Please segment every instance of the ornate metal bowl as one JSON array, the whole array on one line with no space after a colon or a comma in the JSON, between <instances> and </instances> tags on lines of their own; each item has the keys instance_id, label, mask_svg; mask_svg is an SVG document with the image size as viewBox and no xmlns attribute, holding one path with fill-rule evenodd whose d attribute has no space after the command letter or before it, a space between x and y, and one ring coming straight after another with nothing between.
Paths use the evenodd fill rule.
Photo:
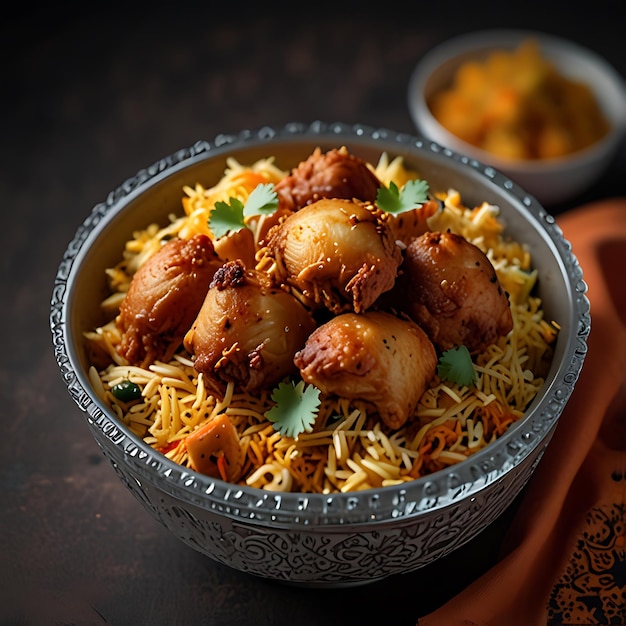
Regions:
<instances>
[{"instance_id":1,"label":"ornate metal bowl","mask_svg":"<svg viewBox=\"0 0 626 626\"><path fill-rule=\"evenodd\" d=\"M491 168L423 139L382 129L315 122L311 125L297 124L219 136L211 141L202 141L156 162L127 180L91 211L70 243L58 269L53 292L50 320L55 354L64 381L100 448L121 480L146 510L185 544L223 564L267 579L309 586L331 587L362 584L422 567L462 546L497 518L509 506L531 476L549 441L582 368L590 326L589 305L580 267L554 219L535 200L505 176ZM284 170L295 165L318 146L325 149L341 146L375 163L381 152L401 156L436 188L455 187L469 204L485 200L500 206L507 232L528 244L540 276L540 292L547 315L561 324L552 365L544 386L525 416L495 442L460 464L401 486L330 495L271 492L229 484L189 470L170 461L134 435L102 403L90 385L81 333L101 322L99 304L106 292L104 268L114 265L132 231L154 220L166 220L168 213L180 206L181 186L219 179L229 154L244 163L272 155Z\"/></svg>"}]
</instances>

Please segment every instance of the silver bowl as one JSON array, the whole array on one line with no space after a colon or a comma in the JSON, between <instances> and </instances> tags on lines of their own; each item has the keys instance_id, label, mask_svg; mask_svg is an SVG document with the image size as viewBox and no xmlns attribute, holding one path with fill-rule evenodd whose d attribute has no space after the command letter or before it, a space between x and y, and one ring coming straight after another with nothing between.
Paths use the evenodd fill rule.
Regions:
<instances>
[{"instance_id":1,"label":"silver bowl","mask_svg":"<svg viewBox=\"0 0 626 626\"><path fill-rule=\"evenodd\" d=\"M121 480L148 512L186 545L229 567L271 580L313 587L336 587L363 584L421 568L461 547L501 515L527 483L546 448L578 378L583 363L590 326L589 304L580 266L552 216L520 187L496 170L421 138L366 126L315 122L217 136L213 141L202 141L160 160L130 178L93 209L74 235L60 264L53 289L50 320L54 349L62 377L102 452ZM528 245L539 273L539 291L547 316L561 324L551 368L542 389L524 416L495 442L460 464L402 485L345 494L278 493L229 484L176 465L130 432L100 400L90 384L82 333L101 323L99 303L107 295L104 268L115 265L130 234L153 220L167 222L167 214L180 207L181 187L201 181L216 181L222 176L228 154L245 164L274 154L277 164L286 170L308 156L319 145L323 150L341 146L375 163L381 152L402 156L433 188L457 188L468 205L485 200L500 207L508 232Z\"/></svg>"}]
</instances>

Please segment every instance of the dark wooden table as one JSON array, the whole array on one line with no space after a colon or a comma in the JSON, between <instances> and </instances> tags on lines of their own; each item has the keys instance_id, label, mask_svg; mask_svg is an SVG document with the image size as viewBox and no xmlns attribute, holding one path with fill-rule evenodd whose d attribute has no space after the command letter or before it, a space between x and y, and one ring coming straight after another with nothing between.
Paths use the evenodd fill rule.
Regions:
<instances>
[{"instance_id":1,"label":"dark wooden table","mask_svg":"<svg viewBox=\"0 0 626 626\"><path fill-rule=\"evenodd\" d=\"M380 611L388 624L411 624L472 581L492 564L512 510L456 554L420 571L363 587L341 590L311 590L272 584L235 572L200 555L179 542L147 515L107 465L63 384L53 356L48 320L52 282L66 245L89 210L129 176L163 156L219 133L297 121L345 121L415 132L407 108L407 81L418 58L440 40L472 29L494 27L530 27L565 36L596 50L626 76L626 47L617 2L597 1L581 12L570 5L529 1L516 5L506 2L434 2L405 14L399 2L366 9L364 2L339 8L309 2L296 9L280 3L267 15L245 3L213 11L208 3L154 3L152 13L145 6L59 9L12 6L0 22L3 90L0 121L3 146L0 174L2 277L2 345L6 352L0 368L3 435L0 439L0 624L266 625L371 624ZM626 155L623 148L608 174L583 196L563 206L549 207L555 214L591 200L625 194Z\"/></svg>"}]
</instances>

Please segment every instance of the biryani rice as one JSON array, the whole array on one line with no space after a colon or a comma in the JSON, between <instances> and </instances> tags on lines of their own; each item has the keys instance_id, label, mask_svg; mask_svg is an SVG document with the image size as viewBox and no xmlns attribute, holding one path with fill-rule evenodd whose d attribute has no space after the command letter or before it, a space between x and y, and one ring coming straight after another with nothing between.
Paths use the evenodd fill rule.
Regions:
<instances>
[{"instance_id":1,"label":"biryani rice","mask_svg":"<svg viewBox=\"0 0 626 626\"><path fill-rule=\"evenodd\" d=\"M435 194L445 207L428 221L433 230L452 230L478 246L490 259L504 288L510 293L514 329L478 356L475 363L476 385L468 388L436 379L420 400L413 418L399 431L389 431L365 403L341 398L323 398L314 431L291 438L280 435L264 415L273 406L269 391L253 395L236 390L231 382L224 395L204 376L194 370L192 358L181 348L168 363L156 362L145 368L128 365L115 350L121 338L114 319L136 269L170 237L189 237L201 232L209 234L208 217L216 201L236 197L243 202L259 182L277 182L288 173L276 167L271 157L246 167L230 158L223 178L213 187L185 187L182 201L185 216L170 216L170 224L163 228L153 224L133 234L117 267L106 269L112 294L101 305L113 318L109 323L85 334L93 356L89 376L95 391L123 423L146 442L179 464L190 466L184 439L197 428L225 411L239 434L244 462L242 484L269 490L329 493L375 488L409 481L460 462L487 446L519 419L542 386L558 328L544 319L540 299L529 295L537 279L528 250L520 243L505 239L497 207L484 203L474 208L465 207L458 191L452 189ZM399 157L390 161L385 153L374 169L381 182L401 185L418 174L407 170ZM110 389L127 379L141 388L141 399L126 403L115 397ZM261 260L259 266L265 271L272 270Z\"/></svg>"}]
</instances>

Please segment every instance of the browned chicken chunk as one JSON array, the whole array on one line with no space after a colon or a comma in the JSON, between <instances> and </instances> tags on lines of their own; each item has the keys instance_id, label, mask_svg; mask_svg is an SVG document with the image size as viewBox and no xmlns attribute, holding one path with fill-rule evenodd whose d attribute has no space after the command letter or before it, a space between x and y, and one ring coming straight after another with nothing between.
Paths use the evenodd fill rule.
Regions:
<instances>
[{"instance_id":1,"label":"browned chicken chunk","mask_svg":"<svg viewBox=\"0 0 626 626\"><path fill-rule=\"evenodd\" d=\"M193 322L201 306L210 283L216 270L221 264L210 239L205 235L197 235L189 239L174 239L168 242L145 262L134 275L128 292L122 302L116 323L122 334L119 353L131 363L143 366L156 360L168 360L181 344L184 336Z\"/></svg>"},{"instance_id":2,"label":"browned chicken chunk","mask_svg":"<svg viewBox=\"0 0 626 626\"><path fill-rule=\"evenodd\" d=\"M289 175L277 183L275 187L282 208L295 211L322 198L358 199L364 201L374 202L381 183L364 161L349 153L346 147L322 153L319 147L304 161L299 164Z\"/></svg>"},{"instance_id":3,"label":"browned chicken chunk","mask_svg":"<svg viewBox=\"0 0 626 626\"><path fill-rule=\"evenodd\" d=\"M187 450L192 468L201 473L230 482L237 482L241 476L243 464L243 456L237 431L226 414L221 414L192 432L185 440L185 446Z\"/></svg>"},{"instance_id":4,"label":"browned chicken chunk","mask_svg":"<svg viewBox=\"0 0 626 626\"><path fill-rule=\"evenodd\" d=\"M390 428L397 429L406 423L435 374L437 359L435 348L422 329L415 322L384 312L373 311L362 314L348 313L338 315L316 329L307 341L305 347L295 355L294 361L300 370L303 379L326 393L364 400L373 404L382 419Z\"/></svg>"},{"instance_id":5,"label":"browned chicken chunk","mask_svg":"<svg viewBox=\"0 0 626 626\"><path fill-rule=\"evenodd\" d=\"M373 204L341 199L323 199L307 206L294 213L270 231L267 244L268 253L276 262L276 276L278 281L286 283L304 295L307 300L313 304L322 305L336 313L348 310L361 312L369 308L379 295L393 287L402 256L382 213Z\"/></svg>"},{"instance_id":6,"label":"browned chicken chunk","mask_svg":"<svg viewBox=\"0 0 626 626\"><path fill-rule=\"evenodd\" d=\"M421 325L438 348L446 350L459 345L465 345L471 353L481 352L512 329L513 323L507 292L500 285L495 269L485 254L476 246L459 235L451 233L429 232L413 240L406 249L403 267L404 275L399 284L400 292L406 300L406 312Z\"/></svg>"},{"instance_id":7,"label":"browned chicken chunk","mask_svg":"<svg viewBox=\"0 0 626 626\"><path fill-rule=\"evenodd\" d=\"M435 200L430 200L416 208L396 214L389 214L388 218L389 226L393 233L395 240L401 242L405 245L408 245L412 239L421 235L430 230L428 226L427 220L439 210L439 202Z\"/></svg>"},{"instance_id":8,"label":"browned chicken chunk","mask_svg":"<svg viewBox=\"0 0 626 626\"><path fill-rule=\"evenodd\" d=\"M185 348L195 357L194 368L222 385L231 381L237 383L240 388L249 391L272 387L294 371L293 356L303 345L316 324L309 312L292 294L272 285L267 274L254 270L246 269L240 261L230 261L217 271L196 320L184 339Z\"/></svg>"},{"instance_id":9,"label":"browned chicken chunk","mask_svg":"<svg viewBox=\"0 0 626 626\"><path fill-rule=\"evenodd\" d=\"M253 232L248 228L242 228L239 230L233 231L215 240L214 244L216 252L219 256L223 263L234 260L240 260L246 268L254 268L256 264L255 257L256 250Z\"/></svg>"}]
</instances>

